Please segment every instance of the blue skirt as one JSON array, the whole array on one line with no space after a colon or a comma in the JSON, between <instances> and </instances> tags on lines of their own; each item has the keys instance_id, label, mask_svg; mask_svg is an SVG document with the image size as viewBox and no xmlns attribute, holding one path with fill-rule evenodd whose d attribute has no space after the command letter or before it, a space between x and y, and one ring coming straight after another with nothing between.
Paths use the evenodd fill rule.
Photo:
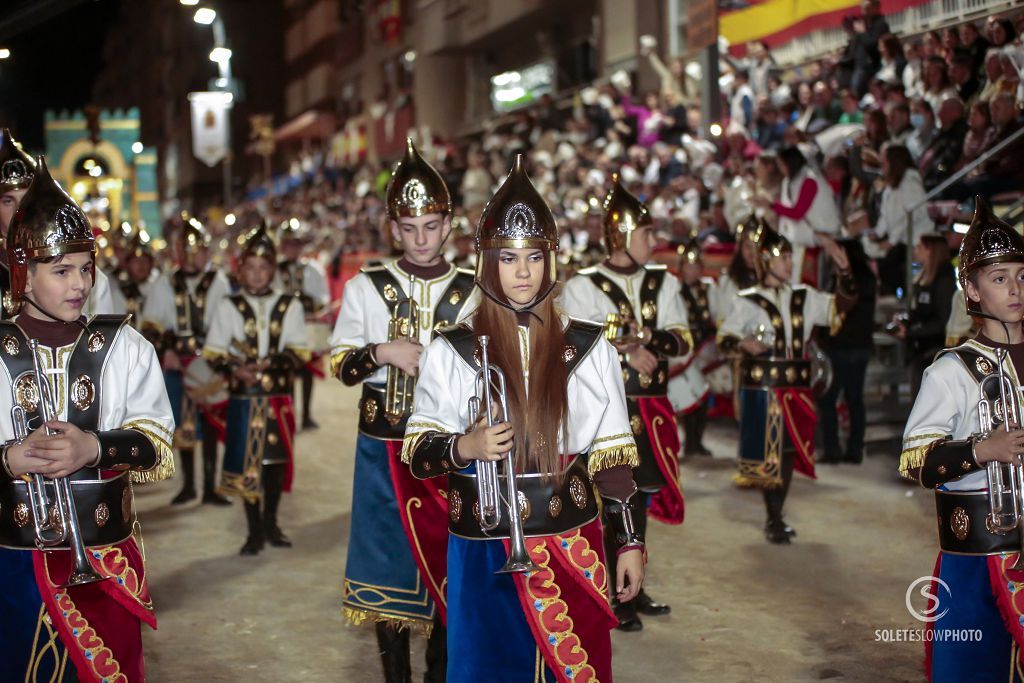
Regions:
<instances>
[{"instance_id":1,"label":"blue skirt","mask_svg":"<svg viewBox=\"0 0 1024 683\"><path fill-rule=\"evenodd\" d=\"M466 683L484 680L503 683L548 682L553 683L556 679L544 661L524 616L512 575L493 573L504 565L508 554L501 540L470 540L450 535L448 545L448 581L447 585L448 627L448 683Z\"/></svg>"},{"instance_id":2,"label":"blue skirt","mask_svg":"<svg viewBox=\"0 0 1024 683\"><path fill-rule=\"evenodd\" d=\"M34 575L32 551L0 548L0 683L50 682L71 683L77 680L77 673L58 634L49 623Z\"/></svg>"},{"instance_id":3,"label":"blue skirt","mask_svg":"<svg viewBox=\"0 0 1024 683\"><path fill-rule=\"evenodd\" d=\"M420 574L402 524L389 469L389 455L386 442L360 434L357 438L350 533L343 591L343 605L348 619L357 623L365 619L394 621L398 623L431 622L436 610Z\"/></svg>"}]
</instances>

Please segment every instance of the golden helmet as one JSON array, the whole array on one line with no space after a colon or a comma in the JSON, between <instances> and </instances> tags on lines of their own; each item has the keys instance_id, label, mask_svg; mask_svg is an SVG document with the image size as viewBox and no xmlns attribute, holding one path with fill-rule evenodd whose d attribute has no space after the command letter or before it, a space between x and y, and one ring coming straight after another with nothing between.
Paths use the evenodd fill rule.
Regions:
<instances>
[{"instance_id":1,"label":"golden helmet","mask_svg":"<svg viewBox=\"0 0 1024 683\"><path fill-rule=\"evenodd\" d=\"M692 264L699 264L702 260L702 255L700 247L696 239L692 239L677 246L677 254L679 258L679 267L687 263Z\"/></svg>"},{"instance_id":2,"label":"golden helmet","mask_svg":"<svg viewBox=\"0 0 1024 683\"><path fill-rule=\"evenodd\" d=\"M40 157L36 166L35 175L10 224L6 242L8 260L11 270L12 294L16 300L23 296L29 262L74 253L95 253L95 238L87 217L77 204L50 175L44 159Z\"/></svg>"},{"instance_id":3,"label":"golden helmet","mask_svg":"<svg viewBox=\"0 0 1024 683\"><path fill-rule=\"evenodd\" d=\"M1011 226L994 215L990 207L981 197L977 195L974 216L961 244L959 255L959 278L961 287L965 289L970 276L980 268L997 263L1013 262L1024 263L1024 238ZM965 296L967 311L972 314L981 314L980 305Z\"/></svg>"},{"instance_id":4,"label":"golden helmet","mask_svg":"<svg viewBox=\"0 0 1024 683\"><path fill-rule=\"evenodd\" d=\"M279 241L286 239L302 240L305 236L305 231L302 222L295 216L281 222L278 227L277 232L277 237Z\"/></svg>"},{"instance_id":5,"label":"golden helmet","mask_svg":"<svg viewBox=\"0 0 1024 683\"><path fill-rule=\"evenodd\" d=\"M386 197L387 216L393 221L401 217L418 217L435 213L452 213L452 204L450 194L444 181L436 169L423 159L415 147L411 138L407 138L405 153L402 160L396 164L387 188Z\"/></svg>"},{"instance_id":6,"label":"golden helmet","mask_svg":"<svg viewBox=\"0 0 1024 683\"><path fill-rule=\"evenodd\" d=\"M8 129L0 129L0 195L12 190L28 188L36 171L36 163L31 156L23 151L13 137Z\"/></svg>"},{"instance_id":7,"label":"golden helmet","mask_svg":"<svg viewBox=\"0 0 1024 683\"><path fill-rule=\"evenodd\" d=\"M249 256L256 256L265 258L276 263L277 246L272 234L272 228L268 219L264 219L257 227L252 229L243 237L241 257L242 261Z\"/></svg>"},{"instance_id":8,"label":"golden helmet","mask_svg":"<svg viewBox=\"0 0 1024 683\"><path fill-rule=\"evenodd\" d=\"M757 267L759 279L763 279L768 272L767 267L770 260L785 253L792 253L792 246L789 240L771 227L762 217L752 216L744 224L745 228L743 232L757 247L758 251Z\"/></svg>"},{"instance_id":9,"label":"golden helmet","mask_svg":"<svg viewBox=\"0 0 1024 683\"><path fill-rule=\"evenodd\" d=\"M550 280L553 284L557 278L557 264L558 230L554 216L525 171L523 154L517 154L513 167L506 179L484 208L476 231L475 248L478 255L484 250L507 248L533 248L545 250ZM477 258L477 282L481 283L481 270L484 259Z\"/></svg>"},{"instance_id":10,"label":"golden helmet","mask_svg":"<svg viewBox=\"0 0 1024 683\"><path fill-rule=\"evenodd\" d=\"M608 254L629 249L632 241L632 232L645 225L652 225L653 221L646 206L623 186L618 173L613 173L612 178L613 185L604 202L604 245Z\"/></svg>"},{"instance_id":11,"label":"golden helmet","mask_svg":"<svg viewBox=\"0 0 1024 683\"><path fill-rule=\"evenodd\" d=\"M185 253L190 254L197 252L201 249L208 248L210 244L210 236L202 222L185 212L181 212L182 228L178 238L179 245Z\"/></svg>"},{"instance_id":12,"label":"golden helmet","mask_svg":"<svg viewBox=\"0 0 1024 683\"><path fill-rule=\"evenodd\" d=\"M148 257L152 258L154 255L153 250L152 241L146 229L139 227L126 242L127 259L135 257Z\"/></svg>"}]
</instances>

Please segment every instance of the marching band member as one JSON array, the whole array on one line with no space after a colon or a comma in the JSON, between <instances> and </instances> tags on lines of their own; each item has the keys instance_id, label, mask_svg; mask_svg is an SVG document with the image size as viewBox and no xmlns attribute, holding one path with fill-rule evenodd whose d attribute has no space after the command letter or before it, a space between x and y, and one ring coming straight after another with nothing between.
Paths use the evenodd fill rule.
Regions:
<instances>
[{"instance_id":1,"label":"marching band member","mask_svg":"<svg viewBox=\"0 0 1024 683\"><path fill-rule=\"evenodd\" d=\"M611 339L619 350L632 432L637 439L639 464L633 475L639 489L636 505L638 534L645 537L647 513L666 524L682 524L685 506L679 478L679 438L675 412L667 398L668 359L686 354L693 347L678 280L662 266L648 263L654 247L653 222L646 207L622 186L617 175L613 175L613 188L605 200L604 241L608 259L602 264L582 270L565 285L563 301L567 314L625 330L623 339ZM643 590L636 601L615 605L621 631L638 631L643 628L637 612L648 615L668 615L671 607L656 602ZM614 539L609 531L605 539L610 571L615 573Z\"/></svg>"},{"instance_id":2,"label":"marching band member","mask_svg":"<svg viewBox=\"0 0 1024 683\"><path fill-rule=\"evenodd\" d=\"M118 277L112 280L112 294L115 302L114 307L118 313L126 313L132 316L131 321L132 326L139 330L142 324L142 318L146 297L160 273L155 267L155 259L149 237L143 229L139 229L131 236L122 252L119 262Z\"/></svg>"},{"instance_id":3,"label":"marching band member","mask_svg":"<svg viewBox=\"0 0 1024 683\"><path fill-rule=\"evenodd\" d=\"M14 300L26 303L15 320L0 321L0 433L5 442L0 453L0 547L0 615L0 653L7 681L143 682L145 677L140 623L156 628L130 482L157 481L172 475L174 463L170 445L173 423L154 348L119 315L83 316L82 311L91 292L95 260L94 237L86 216L53 179L42 161L10 227L6 246ZM37 532L35 514L27 481L42 482L50 505L60 505L66 519ZM11 410L16 405L26 412L27 423L38 427L48 414L49 421L26 437L14 428ZM73 518L53 490L63 477L77 513ZM52 550L34 550L37 538L57 543ZM49 387L41 402L36 379L41 376Z\"/></svg>"},{"instance_id":4,"label":"marching band member","mask_svg":"<svg viewBox=\"0 0 1024 683\"><path fill-rule=\"evenodd\" d=\"M758 218L752 214L744 223L737 226L735 251L728 265L718 280L719 300L724 304L728 304L738 292L758 284L757 267L758 252L757 245L752 242L751 236L756 230ZM728 305L723 305L719 313L721 317L717 318L716 323L720 324L729 309Z\"/></svg>"},{"instance_id":5,"label":"marching band member","mask_svg":"<svg viewBox=\"0 0 1024 683\"><path fill-rule=\"evenodd\" d=\"M36 164L32 157L23 151L8 129L0 129L0 237L6 239L7 231L22 198L25 194L35 174ZM113 313L114 309L110 283L106 274L97 269L91 294L82 315L106 314ZM8 265L3 261L7 255L0 249L0 299L2 303L0 318L12 318L18 311L14 301L10 294L10 274Z\"/></svg>"},{"instance_id":6,"label":"marching band member","mask_svg":"<svg viewBox=\"0 0 1024 683\"><path fill-rule=\"evenodd\" d=\"M302 305L310 332L314 329L311 325L324 311L329 302L330 297L325 272L318 262L303 257L304 241L300 232L302 226L298 219L293 218L280 224L278 233L281 256L278 266L277 285L283 292L297 297ZM312 362L304 366L297 373L301 379L303 416L301 429L315 429L319 426L311 417L311 406L314 374ZM314 342L313 335L310 334L310 343ZM313 347L314 352L321 350ZM323 376L322 370L318 373Z\"/></svg>"},{"instance_id":7,"label":"marching band member","mask_svg":"<svg viewBox=\"0 0 1024 683\"><path fill-rule=\"evenodd\" d=\"M519 154L511 173L483 212L476 237L478 260L476 282L484 295L468 322L442 332L426 349L420 363L420 376L402 454L415 476L425 478L448 474L449 536L448 547L449 683L486 680L535 681L611 680L610 629L617 623L608 605L608 585L622 603L635 598L643 579L643 544L633 514L638 496L630 468L636 465L636 448L629 424L617 356L597 325L559 315L555 301L558 232L552 214L528 178ZM516 509L525 537L518 540L537 570L526 573L498 573L509 553L505 539L510 537L507 507L494 531L481 530L477 482L485 462L500 461L513 446L518 491ZM504 372L509 420L486 426L486 401L476 422L469 407L482 357L477 335L488 335L489 363ZM616 540L617 574L605 571L597 495L603 496L606 515Z\"/></svg>"},{"instance_id":8,"label":"marching band member","mask_svg":"<svg viewBox=\"0 0 1024 683\"><path fill-rule=\"evenodd\" d=\"M409 139L404 157L394 170L385 198L392 237L402 250L402 258L366 268L346 284L340 312L331 339L331 373L350 387L362 383L351 522L343 594L344 615L352 623L374 620L386 681L405 681L410 674L409 626L432 627L427 647L427 680L443 680L445 664L444 596L447 504L440 483L417 481L398 459L411 405L412 379L417 375L422 348L439 330L457 322L473 288L472 272L459 269L443 260L442 251L451 230L452 208L449 192L438 172L423 159ZM401 399L389 405L388 394Z\"/></svg>"},{"instance_id":9,"label":"marching band member","mask_svg":"<svg viewBox=\"0 0 1024 683\"><path fill-rule=\"evenodd\" d=\"M827 294L809 286L789 284L794 261L790 242L758 218L755 230L748 221L749 238L758 246L759 285L742 291L734 298L731 311L719 328L718 341L723 352L744 351L744 356L739 368L740 410L739 483L762 488L767 512L765 535L771 543L788 544L796 532L783 520L783 507L794 469L814 479L814 428L816 423L815 402L810 389L810 362L806 354L806 346L815 326L827 326L834 330L841 324L841 313L856 301L856 287L845 252L829 239L822 241L837 270L837 293Z\"/></svg>"},{"instance_id":10,"label":"marching band member","mask_svg":"<svg viewBox=\"0 0 1024 683\"><path fill-rule=\"evenodd\" d=\"M716 320L723 316L718 285L712 278L704 277L700 245L694 240L678 248L680 277L681 281L680 294L687 312L694 348L681 363L670 366L668 393L675 410L682 415L684 456L701 455L708 456L712 454L703 444L703 435L707 424L708 408L707 402L711 389L706 375L723 364L715 342Z\"/></svg>"},{"instance_id":11,"label":"marching band member","mask_svg":"<svg viewBox=\"0 0 1024 683\"><path fill-rule=\"evenodd\" d=\"M1019 530L1015 522L1007 533L992 530L988 489L992 484L985 471L993 462L1020 465L1020 453L1024 452L1024 434L1019 425L1019 412L1008 430L1001 425L1009 402L1019 411L1024 379L1024 305L1024 240L1017 231L994 216L986 204L978 197L975 216L961 244L959 280L966 296L966 313L982 321L979 334L962 345L941 351L926 372L906 426L899 468L902 475L935 490L938 514L940 550L933 575L948 588L942 593L934 581L931 594L943 597L944 616L927 627L955 630L977 628L984 638L968 642L926 638L926 668L932 681L1019 681L1024 660L1020 654L1024 645L1019 598L1020 573L1014 566L1021 548ZM1001 498L1007 512L1012 507L1008 497ZM1005 396L1001 396L1000 382L1004 380ZM983 405L992 422L981 414ZM1005 515L997 523L1007 524Z\"/></svg>"},{"instance_id":12,"label":"marching band member","mask_svg":"<svg viewBox=\"0 0 1024 683\"><path fill-rule=\"evenodd\" d=\"M210 237L202 223L194 218L183 216L183 225L176 239L177 268L162 274L153 284L143 307L142 324L144 332L161 352L165 379L177 427L174 443L180 453L184 481L181 491L170 501L177 506L196 499L194 450L198 439L202 445L203 471L203 504L228 505L229 501L216 492L217 432L213 419L220 419L211 408L197 405L185 390L184 374L189 364L199 357L206 335L221 299L229 294L230 286L226 276L210 263L209 245Z\"/></svg>"},{"instance_id":13,"label":"marching band member","mask_svg":"<svg viewBox=\"0 0 1024 683\"><path fill-rule=\"evenodd\" d=\"M294 416L291 395L296 370L310 359L302 306L294 296L274 289L272 285L277 263L276 247L266 224L252 230L245 238L239 266L240 293L221 299L213 317L203 348L203 357L229 378L230 396L227 411L227 429L221 491L243 498L249 535L240 551L241 555L257 555L267 541L274 547L291 547L292 543L278 526L277 513L282 493L291 489L293 465Z\"/></svg>"}]
</instances>

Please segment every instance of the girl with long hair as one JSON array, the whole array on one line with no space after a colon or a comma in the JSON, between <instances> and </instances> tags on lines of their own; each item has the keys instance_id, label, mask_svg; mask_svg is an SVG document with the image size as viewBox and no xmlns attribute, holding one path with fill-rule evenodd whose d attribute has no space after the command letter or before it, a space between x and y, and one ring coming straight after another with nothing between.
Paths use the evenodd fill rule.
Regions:
<instances>
[{"instance_id":1,"label":"girl with long hair","mask_svg":"<svg viewBox=\"0 0 1024 683\"><path fill-rule=\"evenodd\" d=\"M643 542L634 527L631 500L636 491L630 468L637 464L636 447L628 420L618 356L597 325L567 318L556 307L555 261L558 238L554 217L526 175L520 154L510 174L481 217L476 238L479 305L465 323L442 331L422 354L413 408L401 456L418 479L447 474L449 522L447 600L449 657L447 679L450 683L485 679L562 681L611 678L610 630L617 622L609 606L608 591L622 603L636 597L643 579ZM477 483L484 464L503 463L511 450L518 492L516 510L521 521L526 557L534 565L529 572L500 572L513 545L507 505L499 500L500 522L488 530ZM507 420L495 409L488 427L486 391L496 404L500 396L493 382L476 381L486 353L489 365L504 374ZM597 497L603 497L605 517L619 543L616 576L607 575ZM469 407L473 397L482 398L478 418ZM508 481L499 479L503 495Z\"/></svg>"}]
</instances>

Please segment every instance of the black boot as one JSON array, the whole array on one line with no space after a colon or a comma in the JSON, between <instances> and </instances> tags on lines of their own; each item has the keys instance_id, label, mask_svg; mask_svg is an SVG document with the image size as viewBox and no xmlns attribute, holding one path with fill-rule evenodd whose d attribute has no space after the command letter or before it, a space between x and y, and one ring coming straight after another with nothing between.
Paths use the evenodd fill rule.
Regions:
<instances>
[{"instance_id":1,"label":"black boot","mask_svg":"<svg viewBox=\"0 0 1024 683\"><path fill-rule=\"evenodd\" d=\"M292 542L280 529L277 522L277 513L283 490L285 470L285 465L264 465L264 510L263 527L266 538L272 547L292 547Z\"/></svg>"},{"instance_id":2,"label":"black boot","mask_svg":"<svg viewBox=\"0 0 1024 683\"><path fill-rule=\"evenodd\" d=\"M647 616L656 616L667 615L672 611L669 605L656 602L641 588L640 592L634 600L636 604L636 611Z\"/></svg>"},{"instance_id":3,"label":"black boot","mask_svg":"<svg viewBox=\"0 0 1024 683\"><path fill-rule=\"evenodd\" d=\"M411 683L411 671L409 641L409 630L405 628L399 630L385 623L381 622L376 624L377 639L384 671L384 677L385 683Z\"/></svg>"},{"instance_id":4,"label":"black boot","mask_svg":"<svg viewBox=\"0 0 1024 683\"><path fill-rule=\"evenodd\" d=\"M424 683L444 683L446 679L447 659L446 629L439 616L435 614L432 630L427 642L425 659L426 663L426 670L424 674Z\"/></svg>"},{"instance_id":5,"label":"black boot","mask_svg":"<svg viewBox=\"0 0 1024 683\"><path fill-rule=\"evenodd\" d=\"M767 540L773 544L790 544L791 535L787 531L787 527L784 521L780 518L770 518L766 521L765 530L765 535Z\"/></svg>"},{"instance_id":6,"label":"black boot","mask_svg":"<svg viewBox=\"0 0 1024 683\"><path fill-rule=\"evenodd\" d=\"M612 604L614 613L618 621L617 629L626 632L637 632L643 630L643 624L637 613L636 599L629 601L630 602L621 603L614 599Z\"/></svg>"},{"instance_id":7,"label":"black boot","mask_svg":"<svg viewBox=\"0 0 1024 683\"><path fill-rule=\"evenodd\" d=\"M228 506L232 504L230 500L216 492L217 439L213 426L204 419L202 447L203 467L203 492L202 503L220 506Z\"/></svg>"},{"instance_id":8,"label":"black boot","mask_svg":"<svg viewBox=\"0 0 1024 683\"><path fill-rule=\"evenodd\" d=\"M197 497L194 480L195 472L195 461L194 450L190 449L181 449L180 454L184 481L182 489L171 501L171 505L180 505L192 501Z\"/></svg>"},{"instance_id":9,"label":"black boot","mask_svg":"<svg viewBox=\"0 0 1024 683\"><path fill-rule=\"evenodd\" d=\"M248 530L248 536L246 541L240 550L239 555L256 555L264 548L264 534L261 517L260 506L259 502L250 502L246 501L244 505L246 515Z\"/></svg>"},{"instance_id":10,"label":"black boot","mask_svg":"<svg viewBox=\"0 0 1024 683\"><path fill-rule=\"evenodd\" d=\"M303 414L302 429L307 430L313 430L318 429L318 424L311 418L311 402L314 378L312 371L307 368L303 368L300 372L302 391L302 402Z\"/></svg>"},{"instance_id":11,"label":"black boot","mask_svg":"<svg viewBox=\"0 0 1024 683\"><path fill-rule=\"evenodd\" d=\"M789 544L791 538L796 536L796 531L783 520L783 509L793 475L794 459L793 454L784 453L782 458L781 473L782 483L778 487L764 489L763 493L766 509L767 518L765 528L766 539L771 543L778 544Z\"/></svg>"},{"instance_id":12,"label":"black boot","mask_svg":"<svg viewBox=\"0 0 1024 683\"><path fill-rule=\"evenodd\" d=\"M693 411L693 426L694 452L698 455L707 456L711 456L712 452L703 445L703 437L707 423L708 407L706 403L702 403L697 410Z\"/></svg>"}]
</instances>

